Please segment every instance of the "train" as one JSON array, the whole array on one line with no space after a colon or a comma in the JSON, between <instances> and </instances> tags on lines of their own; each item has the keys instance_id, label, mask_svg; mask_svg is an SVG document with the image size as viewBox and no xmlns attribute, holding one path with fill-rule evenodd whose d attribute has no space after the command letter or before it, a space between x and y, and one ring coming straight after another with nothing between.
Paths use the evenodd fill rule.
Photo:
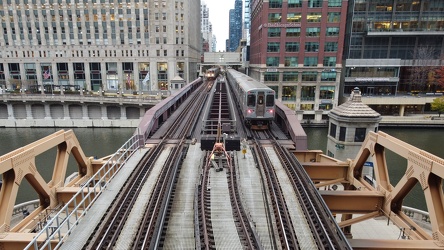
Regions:
<instances>
[{"instance_id":1,"label":"train","mask_svg":"<svg viewBox=\"0 0 444 250\"><path fill-rule=\"evenodd\" d=\"M238 106L241 112L241 117L246 126L252 129L258 130L263 129L269 129L275 117L275 91L264 84L244 74L233 69L228 69L226 72L226 77L236 97Z\"/></svg>"},{"instance_id":2,"label":"train","mask_svg":"<svg viewBox=\"0 0 444 250\"><path fill-rule=\"evenodd\" d=\"M219 75L221 70L220 67L213 67L211 68L206 70L205 76L207 80L215 80Z\"/></svg>"}]
</instances>

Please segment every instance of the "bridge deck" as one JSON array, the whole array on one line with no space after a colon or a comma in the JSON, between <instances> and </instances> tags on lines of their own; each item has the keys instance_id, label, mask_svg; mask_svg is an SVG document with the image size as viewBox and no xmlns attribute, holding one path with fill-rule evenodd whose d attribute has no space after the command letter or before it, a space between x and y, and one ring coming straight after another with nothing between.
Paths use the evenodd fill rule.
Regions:
<instances>
[{"instance_id":1,"label":"bridge deck","mask_svg":"<svg viewBox=\"0 0 444 250\"><path fill-rule=\"evenodd\" d=\"M62 246L61 249L81 249L92 233L97 224L100 223L100 220L108 208L111 204L114 198L134 169L137 164L148 150L147 148L143 148L145 149L137 150L133 155L128 161L120 170L114 179L110 182L108 187L106 191L102 193L85 217L81 220L79 226L75 228L70 236L67 240Z\"/></svg>"}]
</instances>

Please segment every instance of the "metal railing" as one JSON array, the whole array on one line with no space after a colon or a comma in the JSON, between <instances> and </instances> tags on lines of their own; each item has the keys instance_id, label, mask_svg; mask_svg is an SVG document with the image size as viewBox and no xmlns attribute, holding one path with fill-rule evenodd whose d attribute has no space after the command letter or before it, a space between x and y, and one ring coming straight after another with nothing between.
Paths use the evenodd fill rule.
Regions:
<instances>
[{"instance_id":1,"label":"metal railing","mask_svg":"<svg viewBox=\"0 0 444 250\"><path fill-rule=\"evenodd\" d=\"M138 135L134 135L120 148L109 159L88 181L83 184L81 189L55 214L47 220L46 225L38 232L34 238L24 249L57 249L62 245L64 240L68 237L79 223L78 223L87 213L93 204L98 198L102 191L106 189L110 180L112 179L119 170L142 144ZM43 237L45 237L44 241L40 243L37 241ZM57 243L54 247L50 244L54 244Z\"/></svg>"}]
</instances>

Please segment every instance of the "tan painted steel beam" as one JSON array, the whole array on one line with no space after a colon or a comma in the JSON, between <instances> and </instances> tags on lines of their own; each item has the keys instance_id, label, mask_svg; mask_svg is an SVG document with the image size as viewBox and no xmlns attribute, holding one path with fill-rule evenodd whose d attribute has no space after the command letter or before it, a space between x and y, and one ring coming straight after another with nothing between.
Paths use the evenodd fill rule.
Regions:
<instances>
[{"instance_id":1,"label":"tan painted steel beam","mask_svg":"<svg viewBox=\"0 0 444 250\"><path fill-rule=\"evenodd\" d=\"M381 215L380 211L375 211L356 217L355 217L351 219L344 220L338 223L339 228L343 228L363 221L377 217Z\"/></svg>"},{"instance_id":2,"label":"tan painted steel beam","mask_svg":"<svg viewBox=\"0 0 444 250\"><path fill-rule=\"evenodd\" d=\"M384 200L384 195L378 192L374 191L333 191L319 190L319 192L332 213L341 214L359 214L368 213L381 210Z\"/></svg>"},{"instance_id":3,"label":"tan painted steel beam","mask_svg":"<svg viewBox=\"0 0 444 250\"><path fill-rule=\"evenodd\" d=\"M34 233L0 233L0 245L1 249L12 250L24 249L34 238L38 234ZM43 243L46 239L45 234L42 234L38 240L37 241L38 245L39 244ZM59 241L53 240L51 242L51 247L50 249L54 249L55 245L56 246L58 242ZM49 246L48 247L47 249L49 249Z\"/></svg>"},{"instance_id":4,"label":"tan painted steel beam","mask_svg":"<svg viewBox=\"0 0 444 250\"><path fill-rule=\"evenodd\" d=\"M349 242L354 250L372 250L393 249L406 250L421 249L438 250L438 249L442 250L444 246L443 246L441 242L435 241L411 240L394 240L372 239L350 239Z\"/></svg>"},{"instance_id":5,"label":"tan painted steel beam","mask_svg":"<svg viewBox=\"0 0 444 250\"><path fill-rule=\"evenodd\" d=\"M384 205L382 210L397 226L404 228L413 228L411 234L411 238L421 240L438 240L444 243L444 203L442 186L444 175L444 160L425 151L419 149L380 131L379 133L370 132L363 144L355 160L351 162L351 166L349 172L349 180L352 185L358 184L360 182L358 178L362 173L362 166L369 156L372 157L374 166L376 183L377 184L375 189L384 194L385 198ZM424 194L432 228L432 237L401 211L402 206L405 198L417 183L421 184ZM390 181L385 155L385 148L408 160L405 173L397 184L393 186Z\"/></svg>"},{"instance_id":6,"label":"tan painted steel beam","mask_svg":"<svg viewBox=\"0 0 444 250\"><path fill-rule=\"evenodd\" d=\"M0 174L2 174L3 182L0 192L0 233L10 232L10 226L13 209L17 196L18 191L23 179L27 180L38 195L40 200L40 207L37 211L42 211L47 208L55 208L60 202L57 197L57 188L63 187L66 177L66 173L69 157L72 154L77 163L79 175L84 176L88 173L93 173L91 160L84 155L79 143L72 130L67 131L61 130L52 134L37 141L15 150L0 157ZM47 183L40 174L35 163L35 159L38 155L57 147L57 151L53 173L52 180ZM29 221L33 220L33 217L28 216L19 224L24 225L30 225ZM24 230L24 227L16 227L13 229Z\"/></svg>"}]
</instances>

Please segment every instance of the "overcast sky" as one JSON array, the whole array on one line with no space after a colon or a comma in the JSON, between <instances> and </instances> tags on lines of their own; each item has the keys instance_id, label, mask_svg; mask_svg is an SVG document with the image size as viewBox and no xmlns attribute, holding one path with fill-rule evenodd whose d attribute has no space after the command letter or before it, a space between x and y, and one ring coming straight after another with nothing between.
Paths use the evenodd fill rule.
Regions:
<instances>
[{"instance_id":1,"label":"overcast sky","mask_svg":"<svg viewBox=\"0 0 444 250\"><path fill-rule=\"evenodd\" d=\"M229 25L229 10L234 8L234 0L201 0L206 3L209 9L209 18L213 28L213 35L215 35L217 40L216 51L225 51L225 40L228 39Z\"/></svg>"}]
</instances>

